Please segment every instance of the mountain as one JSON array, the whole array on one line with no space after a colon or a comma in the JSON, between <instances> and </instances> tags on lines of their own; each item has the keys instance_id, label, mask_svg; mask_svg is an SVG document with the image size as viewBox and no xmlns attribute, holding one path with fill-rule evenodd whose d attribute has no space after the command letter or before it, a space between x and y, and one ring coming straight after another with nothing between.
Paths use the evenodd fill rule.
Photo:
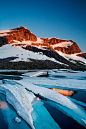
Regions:
<instances>
[{"instance_id":1,"label":"mountain","mask_svg":"<svg viewBox=\"0 0 86 129\"><path fill-rule=\"evenodd\" d=\"M0 31L0 52L1 50L0 57L0 62L8 61L13 60L13 62L23 61L28 62L34 62L36 63L41 62L39 63L43 62L43 65L45 62L46 66L44 67L43 67L39 65L39 68L57 68L69 67L75 69L86 69L86 53L83 53L80 49L76 42L74 42L71 40L67 40L55 38L39 38L36 36L26 28L24 27L19 27L13 29ZM51 63L55 65L50 67ZM28 53L27 51L28 49Z\"/></svg>"}]
</instances>

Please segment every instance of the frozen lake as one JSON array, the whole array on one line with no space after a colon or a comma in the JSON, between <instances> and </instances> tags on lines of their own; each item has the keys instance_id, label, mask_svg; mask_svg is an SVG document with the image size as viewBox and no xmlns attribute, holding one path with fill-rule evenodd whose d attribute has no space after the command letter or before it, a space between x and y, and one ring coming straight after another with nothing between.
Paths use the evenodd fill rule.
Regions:
<instances>
[{"instance_id":1,"label":"frozen lake","mask_svg":"<svg viewBox=\"0 0 86 129\"><path fill-rule=\"evenodd\" d=\"M0 129L31 129L29 128L36 129L45 129L43 128L50 129L76 129L74 128L81 129L85 129L86 127L86 72L75 71L69 70L60 70L52 69L54 70L39 71L28 71L30 72L25 74L25 73L20 76L16 75L12 75L0 74ZM46 77L46 71L49 73ZM41 76L41 72L43 76Z\"/></svg>"}]
</instances>

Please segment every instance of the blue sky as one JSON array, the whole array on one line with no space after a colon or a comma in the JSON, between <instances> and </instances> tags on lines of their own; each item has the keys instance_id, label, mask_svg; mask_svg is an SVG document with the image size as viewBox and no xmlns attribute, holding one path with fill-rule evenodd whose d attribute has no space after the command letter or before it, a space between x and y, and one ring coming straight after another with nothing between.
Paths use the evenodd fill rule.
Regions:
<instances>
[{"instance_id":1,"label":"blue sky","mask_svg":"<svg viewBox=\"0 0 86 129\"><path fill-rule=\"evenodd\" d=\"M70 39L76 42L78 42L77 43L83 52L86 52L86 0L0 0L0 30L3 30L15 28L19 26L24 26L26 27L33 33L38 37L54 37L64 39Z\"/></svg>"}]
</instances>

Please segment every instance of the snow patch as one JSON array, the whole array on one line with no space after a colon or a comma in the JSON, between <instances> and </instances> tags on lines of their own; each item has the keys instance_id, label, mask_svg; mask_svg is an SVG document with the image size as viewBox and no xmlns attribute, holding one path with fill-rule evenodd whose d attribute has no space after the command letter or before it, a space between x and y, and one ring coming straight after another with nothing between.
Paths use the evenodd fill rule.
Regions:
<instances>
[{"instance_id":1,"label":"snow patch","mask_svg":"<svg viewBox=\"0 0 86 129\"><path fill-rule=\"evenodd\" d=\"M28 58L39 60L49 60L57 63L64 64L60 62L55 60L56 59L48 57L45 55L43 55L39 53L35 52L35 53L31 51L27 50L24 49L19 46L20 47L15 47L9 44L5 45L1 47L0 48L0 57L1 59L9 57L13 57L11 56L15 57L19 57L14 60L11 62L18 61L23 61L30 62L30 60Z\"/></svg>"},{"instance_id":2,"label":"snow patch","mask_svg":"<svg viewBox=\"0 0 86 129\"><path fill-rule=\"evenodd\" d=\"M11 30L3 30L1 31L0 32L0 36L3 36L10 35L6 33L11 32Z\"/></svg>"},{"instance_id":3,"label":"snow patch","mask_svg":"<svg viewBox=\"0 0 86 129\"><path fill-rule=\"evenodd\" d=\"M56 50L57 53L62 56L68 60L70 59L75 60L77 60L78 62L78 60L83 62L86 63L86 59L85 59L81 57L77 56L77 54L82 54L80 53L70 54L66 54L60 51ZM71 60L71 62L72 62L72 61Z\"/></svg>"},{"instance_id":4,"label":"snow patch","mask_svg":"<svg viewBox=\"0 0 86 129\"><path fill-rule=\"evenodd\" d=\"M70 46L74 43L70 42L63 42L53 45L52 46L53 48L58 47L64 47L68 48L68 46Z\"/></svg>"}]
</instances>

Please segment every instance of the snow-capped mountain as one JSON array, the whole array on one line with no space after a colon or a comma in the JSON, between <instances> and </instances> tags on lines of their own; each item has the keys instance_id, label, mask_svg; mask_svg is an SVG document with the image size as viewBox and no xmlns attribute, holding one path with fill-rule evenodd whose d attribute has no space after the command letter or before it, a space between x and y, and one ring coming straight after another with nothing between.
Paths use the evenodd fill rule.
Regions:
<instances>
[{"instance_id":1,"label":"snow-capped mountain","mask_svg":"<svg viewBox=\"0 0 86 129\"><path fill-rule=\"evenodd\" d=\"M27 62L35 60L50 61L60 64L71 66L73 66L75 65L79 67L86 67L86 53L84 53L82 52L77 44L71 40L67 40L55 38L39 38L37 37L26 28L24 27L19 27L14 29L8 30L6 30L0 31L0 59L8 59L8 57L15 57L14 61L27 61Z\"/></svg>"}]
</instances>

